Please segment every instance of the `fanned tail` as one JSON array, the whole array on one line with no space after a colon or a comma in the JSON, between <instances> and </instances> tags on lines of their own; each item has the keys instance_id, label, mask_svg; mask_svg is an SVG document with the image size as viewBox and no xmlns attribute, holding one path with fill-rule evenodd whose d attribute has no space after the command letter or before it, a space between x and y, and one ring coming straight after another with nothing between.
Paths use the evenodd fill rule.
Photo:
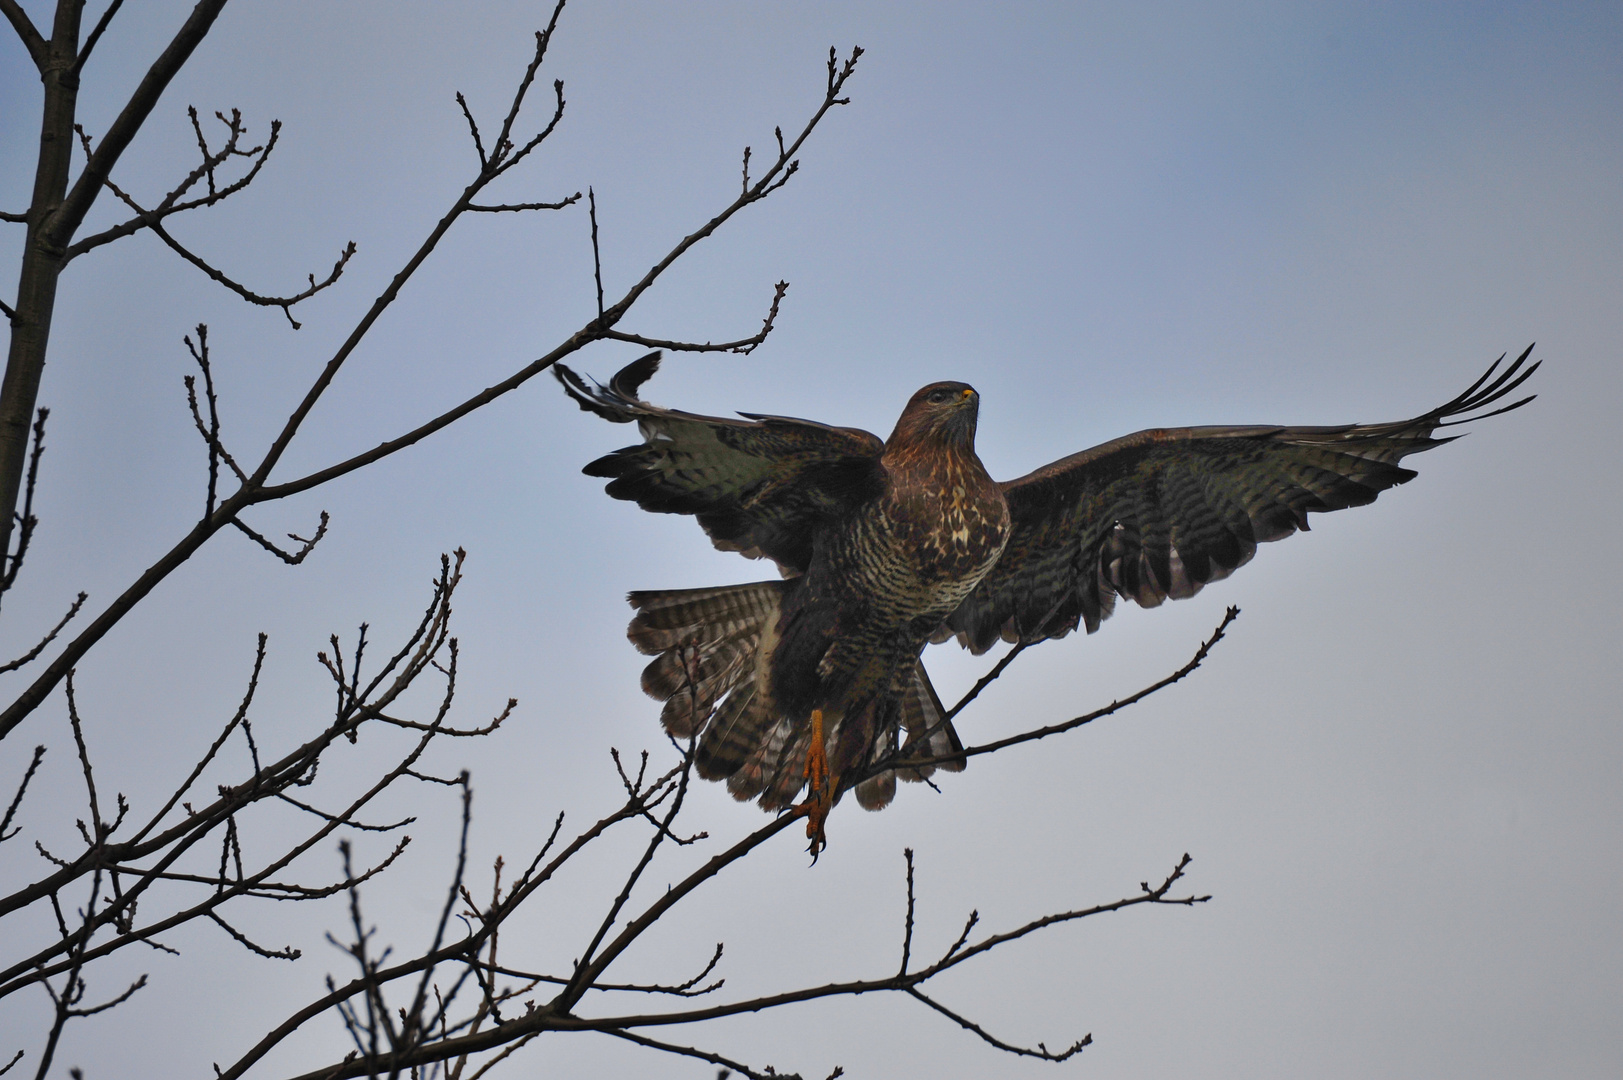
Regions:
<instances>
[{"instance_id":1,"label":"fanned tail","mask_svg":"<svg viewBox=\"0 0 1623 1080\"><path fill-rule=\"evenodd\" d=\"M705 779L726 780L731 795L742 801L755 799L768 811L788 808L804 784L810 727L781 712L772 696L770 670L785 593L793 582L768 581L700 589L633 592L628 598L637 612L627 636L642 653L656 657L642 673L643 691L664 703L660 720L670 735L682 739L697 737L696 770ZM853 713L828 713L828 745L837 747L848 724L857 725L848 737L867 747L840 769L867 768L901 752L911 759L940 759L964 749L920 661L898 674L889 694L857 707ZM897 781L925 781L938 768L959 772L965 762L948 758L931 765L887 770L861 781L854 789L858 803L868 810L880 809L894 798Z\"/></svg>"},{"instance_id":2,"label":"fanned tail","mask_svg":"<svg viewBox=\"0 0 1623 1080\"><path fill-rule=\"evenodd\" d=\"M643 671L642 687L651 697L664 702L661 723L671 735L683 739L700 736L696 762L699 774L706 779L731 778L767 744L774 728L788 728L771 703L769 669L786 582L764 582L700 589L633 592L628 598L638 613L628 628L628 637L640 652L658 657ZM729 784L738 798L747 799L758 793Z\"/></svg>"}]
</instances>

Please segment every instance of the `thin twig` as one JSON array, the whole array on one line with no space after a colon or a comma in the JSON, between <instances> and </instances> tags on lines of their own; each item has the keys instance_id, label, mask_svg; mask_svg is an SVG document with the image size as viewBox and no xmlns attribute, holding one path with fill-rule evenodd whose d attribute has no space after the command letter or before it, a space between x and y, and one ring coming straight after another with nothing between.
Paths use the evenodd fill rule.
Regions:
<instances>
[{"instance_id":1,"label":"thin twig","mask_svg":"<svg viewBox=\"0 0 1623 1080\"><path fill-rule=\"evenodd\" d=\"M773 330L781 302L790 284L784 280L775 284L775 291L762 327L756 334L737 340L717 343L709 342L700 343L654 338L611 329L603 334L608 339L641 345L646 347L691 352L729 352L741 354L748 354L765 341Z\"/></svg>"},{"instance_id":2,"label":"thin twig","mask_svg":"<svg viewBox=\"0 0 1623 1080\"><path fill-rule=\"evenodd\" d=\"M107 188L137 215L140 222L174 251L215 281L251 304L279 308L293 329L300 329L302 324L291 315L292 307L333 285L341 276L357 249L353 241L348 242L325 279L318 282L312 273L308 275L309 286L297 294L282 297L261 295L236 281L181 244L167 230L161 222L166 215L144 207L109 178L102 179ZM89 137L82 128L76 125L87 158L93 158Z\"/></svg>"},{"instance_id":3,"label":"thin twig","mask_svg":"<svg viewBox=\"0 0 1623 1080\"><path fill-rule=\"evenodd\" d=\"M1049 1052L1044 1044L1038 1043L1035 1049L1023 1047L997 1039L977 1024L943 1006L915 988L910 987L905 991L911 996L975 1034L984 1041L1000 1050L1019 1056L1029 1056L1052 1062L1065 1061L1093 1042L1089 1033L1062 1052Z\"/></svg>"},{"instance_id":4,"label":"thin twig","mask_svg":"<svg viewBox=\"0 0 1623 1080\"><path fill-rule=\"evenodd\" d=\"M214 205L249 186L257 177L278 142L281 125L279 120L272 120L267 143L244 150L240 148L240 141L247 133L239 110L233 109L229 118L218 110L215 115L227 128L227 140L218 151L210 151L204 137L195 107L188 107L188 115L197 138L202 159L159 203L144 215L138 215L103 231L76 241L65 249L64 260L69 261L89 251L147 228L150 218L162 219L190 210ZM231 158L246 158L252 162L245 174L222 188L215 185L215 171ZM202 179L207 180L209 194L184 201L182 197ZM88 141L80 129L81 142L88 150Z\"/></svg>"},{"instance_id":5,"label":"thin twig","mask_svg":"<svg viewBox=\"0 0 1623 1080\"><path fill-rule=\"evenodd\" d=\"M15 582L38 521L32 510L32 505L37 485L39 464L44 450L43 440L50 411L43 407L38 409L32 431L32 442L26 476L23 509L15 518L18 530L17 549L6 562L4 573L0 575L0 595L9 590Z\"/></svg>"},{"instance_id":6,"label":"thin twig","mask_svg":"<svg viewBox=\"0 0 1623 1080\"><path fill-rule=\"evenodd\" d=\"M71 73L75 75L82 71L96 45L121 6L124 0L111 0L111 2L80 49L70 69Z\"/></svg>"},{"instance_id":7,"label":"thin twig","mask_svg":"<svg viewBox=\"0 0 1623 1080\"><path fill-rule=\"evenodd\" d=\"M604 316L604 293L602 279L598 226L595 202L595 191L589 185L588 192L589 215L593 260L593 267L596 295L597 322L601 326Z\"/></svg>"},{"instance_id":8,"label":"thin twig","mask_svg":"<svg viewBox=\"0 0 1623 1080\"><path fill-rule=\"evenodd\" d=\"M89 596L86 592L81 591L62 619L25 655L0 666L0 674L19 669L38 657L78 613Z\"/></svg>"},{"instance_id":9,"label":"thin twig","mask_svg":"<svg viewBox=\"0 0 1623 1080\"><path fill-rule=\"evenodd\" d=\"M1227 629L1239 615L1240 608L1231 606L1213 633L1203 642L1189 662L1168 676L1126 697L1113 701L1109 705L1064 722L1029 730L1006 738L941 755L919 759L891 756L858 773L853 773L845 786L851 786L870 775L892 768L916 768L964 760L970 757L996 752L1007 747L1064 733L1120 711L1183 679L1200 667L1213 647L1224 638ZM1004 668L1015 656L1013 651L998 664Z\"/></svg>"},{"instance_id":10,"label":"thin twig","mask_svg":"<svg viewBox=\"0 0 1623 1080\"><path fill-rule=\"evenodd\" d=\"M323 509L320 513L318 528L311 538L303 538L291 533L287 534L289 538L303 545L295 553L283 550L235 517L231 518L231 523L261 546L290 565L299 565L325 535L329 522L329 513Z\"/></svg>"},{"instance_id":11,"label":"thin twig","mask_svg":"<svg viewBox=\"0 0 1623 1080\"><path fill-rule=\"evenodd\" d=\"M16 0L0 0L0 12L4 13L39 70L43 73L49 57L48 44Z\"/></svg>"},{"instance_id":12,"label":"thin twig","mask_svg":"<svg viewBox=\"0 0 1623 1080\"><path fill-rule=\"evenodd\" d=\"M912 847L904 848L904 857L906 865L906 910L901 959L897 976L907 976L914 929L915 904L914 881L914 852Z\"/></svg>"},{"instance_id":13,"label":"thin twig","mask_svg":"<svg viewBox=\"0 0 1623 1080\"><path fill-rule=\"evenodd\" d=\"M20 827L8 834L6 830L11 824L25 796L28 786L47 752L45 745L37 745L34 750L30 763L24 774L16 793L0 823L0 842L10 839L20 832Z\"/></svg>"},{"instance_id":14,"label":"thin twig","mask_svg":"<svg viewBox=\"0 0 1623 1080\"><path fill-rule=\"evenodd\" d=\"M517 212L539 210L555 210L565 208L579 201L583 193L577 192L557 202L538 202L490 205L469 203L466 209L475 212L497 213L502 212Z\"/></svg>"},{"instance_id":15,"label":"thin twig","mask_svg":"<svg viewBox=\"0 0 1623 1080\"><path fill-rule=\"evenodd\" d=\"M252 952L265 958L291 960L298 960L302 954L301 950L290 946L277 950L268 949L255 943L233 927L214 911L208 911L207 916L224 930L236 941Z\"/></svg>"},{"instance_id":16,"label":"thin twig","mask_svg":"<svg viewBox=\"0 0 1623 1080\"><path fill-rule=\"evenodd\" d=\"M480 131L463 94L459 90L455 95L455 99L463 114L469 127L482 170L489 166L489 162L481 140Z\"/></svg>"},{"instance_id":17,"label":"thin twig","mask_svg":"<svg viewBox=\"0 0 1623 1080\"><path fill-rule=\"evenodd\" d=\"M642 1046L681 1056L697 1058L735 1071L750 1080L803 1080L798 1073L780 1073L770 1068L765 1072L759 1072L742 1063L716 1053L653 1039L625 1029L602 1029L602 1033L626 1040ZM837 1068L831 1077L843 1076L843 1069Z\"/></svg>"}]
</instances>

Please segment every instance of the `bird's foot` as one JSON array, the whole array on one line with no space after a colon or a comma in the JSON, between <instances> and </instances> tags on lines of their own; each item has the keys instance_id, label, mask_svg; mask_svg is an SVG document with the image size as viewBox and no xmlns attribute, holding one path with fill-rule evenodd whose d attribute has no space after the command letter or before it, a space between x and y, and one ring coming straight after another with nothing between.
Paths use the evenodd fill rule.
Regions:
<instances>
[{"instance_id":1,"label":"bird's foot","mask_svg":"<svg viewBox=\"0 0 1623 1080\"><path fill-rule=\"evenodd\" d=\"M833 802L833 793L826 752L822 709L814 709L811 714L812 732L804 770L807 792L806 800L794 808L797 813L804 813L807 817L806 835L810 841L809 851L814 861L826 846L825 823Z\"/></svg>"}]
</instances>

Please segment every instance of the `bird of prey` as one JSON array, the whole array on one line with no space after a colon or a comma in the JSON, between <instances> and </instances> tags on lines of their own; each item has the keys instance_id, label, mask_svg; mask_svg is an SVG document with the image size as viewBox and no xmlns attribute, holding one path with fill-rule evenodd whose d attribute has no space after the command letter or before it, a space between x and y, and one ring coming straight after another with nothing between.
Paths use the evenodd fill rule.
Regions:
<instances>
[{"instance_id":1,"label":"bird of prey","mask_svg":"<svg viewBox=\"0 0 1623 1080\"><path fill-rule=\"evenodd\" d=\"M1398 461L1449 441L1435 430L1517 409L1532 396L1491 409L1534 374L1530 348L1500 373L1502 358L1459 397L1411 419L1380 424L1307 427L1264 425L1152 429L1119 438L1006 482L992 481L974 452L978 394L963 382L934 382L912 396L887 441L861 430L760 413L729 420L665 409L638 399L638 389L658 369L660 353L643 356L601 386L558 364L554 373L580 407L615 423L637 422L643 441L587 464L585 474L611 479L606 492L650 511L694 515L717 548L776 561L783 579L701 589L633 592L629 639L652 660L642 675L643 690L664 703L661 720L672 737L696 740L696 769L770 811L788 808L804 784L812 853L821 850L828 810L848 786L865 808L879 809L894 797L896 779L923 780L936 768L962 769L961 745L919 659L926 644L954 637L976 654L1001 641L1030 643L1100 626L1120 596L1147 607L1191 595L1250 561L1258 545L1309 528L1308 514L1371 503L1379 492L1416 476Z\"/></svg>"}]
</instances>

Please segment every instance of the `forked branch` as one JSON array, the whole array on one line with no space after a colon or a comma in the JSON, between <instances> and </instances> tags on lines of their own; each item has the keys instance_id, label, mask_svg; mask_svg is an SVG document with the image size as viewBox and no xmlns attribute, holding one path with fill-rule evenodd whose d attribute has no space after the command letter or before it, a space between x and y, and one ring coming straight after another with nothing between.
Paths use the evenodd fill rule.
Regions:
<instances>
[{"instance_id":1,"label":"forked branch","mask_svg":"<svg viewBox=\"0 0 1623 1080\"><path fill-rule=\"evenodd\" d=\"M272 120L268 142L245 150L240 145L247 132L239 110L233 109L229 117L219 111L214 114L227 128L226 140L218 150L210 148L195 107L188 106L188 112L202 159L155 207L106 230L74 242L63 255L67 261L96 248L149 227L151 220L161 221L177 213L213 205L248 187L257 176L276 146L281 128L279 120ZM216 170L238 157L251 163L244 175L221 188L216 182ZM89 140L82 127L74 127L87 158L91 157ZM184 198L199 182L206 180L207 194L188 199ZM109 184L109 189L117 193L118 189Z\"/></svg>"}]
</instances>

